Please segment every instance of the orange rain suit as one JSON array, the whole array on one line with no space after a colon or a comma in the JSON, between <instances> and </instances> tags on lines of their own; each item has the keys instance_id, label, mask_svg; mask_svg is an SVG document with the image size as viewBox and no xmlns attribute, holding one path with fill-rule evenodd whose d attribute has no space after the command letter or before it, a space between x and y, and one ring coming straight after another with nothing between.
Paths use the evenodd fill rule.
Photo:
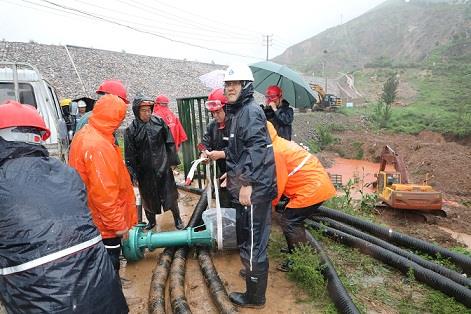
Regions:
<instances>
[{"instance_id":1,"label":"orange rain suit","mask_svg":"<svg viewBox=\"0 0 471 314\"><path fill-rule=\"evenodd\" d=\"M91 211L92 218L104 239L116 237L116 232L130 228L137 223L137 214L135 204L135 197L129 174L126 168L119 148L115 143L113 133L120 125L126 115L126 105L119 97L109 94L100 98L96 103L88 123L75 135L71 145L69 160L69 164L78 171L86 187L88 196L88 205Z\"/></svg>"},{"instance_id":2,"label":"orange rain suit","mask_svg":"<svg viewBox=\"0 0 471 314\"><path fill-rule=\"evenodd\" d=\"M283 194L290 199L286 207L291 208L302 208L317 204L327 200L337 193L326 171L318 159L294 142L285 139L278 136L275 129L272 124L268 122L267 125L270 135L272 141L275 158L277 183L278 191L277 196L271 204L276 205ZM293 174L289 176L304 160L306 160L304 164Z\"/></svg>"}]
</instances>

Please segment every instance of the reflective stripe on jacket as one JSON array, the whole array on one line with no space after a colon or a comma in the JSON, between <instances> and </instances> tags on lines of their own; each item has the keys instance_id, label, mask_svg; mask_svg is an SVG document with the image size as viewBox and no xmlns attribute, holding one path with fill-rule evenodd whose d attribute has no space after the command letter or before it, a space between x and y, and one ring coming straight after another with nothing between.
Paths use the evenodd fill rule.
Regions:
<instances>
[{"instance_id":1,"label":"reflective stripe on jacket","mask_svg":"<svg viewBox=\"0 0 471 314\"><path fill-rule=\"evenodd\" d=\"M286 207L293 208L301 208L310 206L327 200L335 195L336 191L326 171L317 158L313 155L306 161L306 157L311 154L294 142L288 141L277 135L275 129L268 122L268 127L273 144L273 148L275 156L277 185L278 189L277 198L273 201L273 205L277 204L282 194L288 197L290 200ZM305 161L304 165L291 175L294 169L303 163Z\"/></svg>"}]
</instances>

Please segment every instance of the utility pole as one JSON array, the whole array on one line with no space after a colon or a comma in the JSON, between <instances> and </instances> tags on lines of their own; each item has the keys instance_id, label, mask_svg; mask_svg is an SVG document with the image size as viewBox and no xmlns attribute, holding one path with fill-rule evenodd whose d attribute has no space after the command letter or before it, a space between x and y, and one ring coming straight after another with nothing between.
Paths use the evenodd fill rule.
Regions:
<instances>
[{"instance_id":1,"label":"utility pole","mask_svg":"<svg viewBox=\"0 0 471 314\"><path fill-rule=\"evenodd\" d=\"M268 62L269 56L269 46L273 45L272 44L272 40L273 34L269 35L268 34L266 35L262 35L262 37L263 45L266 46L266 59Z\"/></svg>"},{"instance_id":2,"label":"utility pole","mask_svg":"<svg viewBox=\"0 0 471 314\"><path fill-rule=\"evenodd\" d=\"M328 51L326 50L324 50L323 53L324 57L323 68L323 73L325 80L325 93L327 93L327 88L328 82L327 77L325 71L327 59L327 55Z\"/></svg>"}]
</instances>

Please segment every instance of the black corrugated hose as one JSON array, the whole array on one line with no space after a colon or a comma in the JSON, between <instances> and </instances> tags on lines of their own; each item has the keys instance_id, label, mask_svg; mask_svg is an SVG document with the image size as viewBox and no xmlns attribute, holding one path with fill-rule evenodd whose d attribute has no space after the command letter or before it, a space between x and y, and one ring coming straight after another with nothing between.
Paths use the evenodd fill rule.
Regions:
<instances>
[{"instance_id":1,"label":"black corrugated hose","mask_svg":"<svg viewBox=\"0 0 471 314\"><path fill-rule=\"evenodd\" d=\"M171 248L166 248L160 255L160 259L158 264L154 269L149 292L148 307L148 312L152 314L166 314L165 305L165 289L169 271L175 252L175 248Z\"/></svg>"},{"instance_id":2,"label":"black corrugated hose","mask_svg":"<svg viewBox=\"0 0 471 314\"><path fill-rule=\"evenodd\" d=\"M198 248L198 254L199 264L208 287L212 296L214 302L218 308L220 313L227 314L236 313L237 309L228 298L227 292L216 270L212 261L211 256L207 248Z\"/></svg>"},{"instance_id":3,"label":"black corrugated hose","mask_svg":"<svg viewBox=\"0 0 471 314\"><path fill-rule=\"evenodd\" d=\"M353 302L345 288L340 280L336 271L329 258L320 244L307 230L306 232L306 236L312 247L316 250L319 255L322 264L321 269L324 276L327 280L327 289L330 297L333 301L339 313L352 314L360 313Z\"/></svg>"},{"instance_id":4,"label":"black corrugated hose","mask_svg":"<svg viewBox=\"0 0 471 314\"><path fill-rule=\"evenodd\" d=\"M182 190L188 192L199 195L202 195L204 191L203 189L198 188L186 185L179 183L177 183L177 188Z\"/></svg>"},{"instance_id":5,"label":"black corrugated hose","mask_svg":"<svg viewBox=\"0 0 471 314\"><path fill-rule=\"evenodd\" d=\"M426 284L433 288L441 291L447 295L455 298L455 299L468 307L471 307L471 290L464 287L454 281L421 266L403 257L376 245L343 232L323 225L316 222L308 221L307 225L322 231L331 237L346 245L357 248L362 252L371 256L387 264L400 270L403 274L407 274L413 269L414 276L417 280Z\"/></svg>"},{"instance_id":6,"label":"black corrugated hose","mask_svg":"<svg viewBox=\"0 0 471 314\"><path fill-rule=\"evenodd\" d=\"M149 294L148 309L149 313L158 314L165 314L165 289L166 283L175 252L176 248L166 248L160 256L159 264L156 267L151 282ZM187 226L188 227L196 226L197 223L201 222L201 216L207 205L207 194L202 194L198 202Z\"/></svg>"},{"instance_id":7,"label":"black corrugated hose","mask_svg":"<svg viewBox=\"0 0 471 314\"><path fill-rule=\"evenodd\" d=\"M169 281L169 285L171 304L173 313L178 314L188 314L192 313L186 299L185 292L185 274L186 258L188 251L188 247L181 247L176 250L171 267Z\"/></svg>"},{"instance_id":8,"label":"black corrugated hose","mask_svg":"<svg viewBox=\"0 0 471 314\"><path fill-rule=\"evenodd\" d=\"M189 249L188 247L182 247L177 249L172 264L169 279L170 297L173 313L180 314L187 313L191 313L191 311L185 296L185 288L184 284L185 274L186 257ZM192 228L202 223L202 213L207 207L208 201L206 193L202 193L200 198L188 223L186 228Z\"/></svg>"},{"instance_id":9,"label":"black corrugated hose","mask_svg":"<svg viewBox=\"0 0 471 314\"><path fill-rule=\"evenodd\" d=\"M409 251L400 248L385 241L360 231L354 228L328 218L315 216L314 219L335 229L342 231L359 238L382 247L406 258L424 267L434 271L450 279L467 288L471 288L471 280L468 278L457 272L435 263L431 261L426 260L419 256Z\"/></svg>"},{"instance_id":10,"label":"black corrugated hose","mask_svg":"<svg viewBox=\"0 0 471 314\"><path fill-rule=\"evenodd\" d=\"M369 222L342 212L322 206L321 205L318 209L317 215L324 216L347 224L372 234L384 240L406 247L419 250L433 256L440 254L441 257L448 258L458 266L469 276L471 276L471 258L462 254L450 251L444 248L427 242L392 230Z\"/></svg>"}]
</instances>

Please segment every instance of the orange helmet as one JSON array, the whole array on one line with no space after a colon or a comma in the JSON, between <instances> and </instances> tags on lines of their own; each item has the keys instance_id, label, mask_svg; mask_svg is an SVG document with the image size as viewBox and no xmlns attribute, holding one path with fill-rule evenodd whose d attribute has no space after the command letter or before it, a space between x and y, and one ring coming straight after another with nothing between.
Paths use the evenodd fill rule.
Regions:
<instances>
[{"instance_id":1,"label":"orange helmet","mask_svg":"<svg viewBox=\"0 0 471 314\"><path fill-rule=\"evenodd\" d=\"M224 94L224 89L222 88L217 88L219 89L215 89L208 95L208 99L205 104L205 105L208 110L212 112L216 111L224 107L224 106L227 102L227 98Z\"/></svg>"},{"instance_id":2,"label":"orange helmet","mask_svg":"<svg viewBox=\"0 0 471 314\"><path fill-rule=\"evenodd\" d=\"M169 101L169 98L167 96L163 95L158 95L156 98L155 103L157 104L168 105Z\"/></svg>"},{"instance_id":3,"label":"orange helmet","mask_svg":"<svg viewBox=\"0 0 471 314\"><path fill-rule=\"evenodd\" d=\"M9 141L21 141L39 144L42 140L44 141L48 139L51 133L49 129L47 128L43 119L38 112L33 106L21 104L13 100L9 100L0 106L0 136ZM23 137L18 133L11 130L17 127L31 127L39 130L41 135L30 133L23 133Z\"/></svg>"},{"instance_id":4,"label":"orange helmet","mask_svg":"<svg viewBox=\"0 0 471 314\"><path fill-rule=\"evenodd\" d=\"M111 94L119 97L127 104L129 104L129 101L127 99L127 94L126 89L121 81L117 80L105 80L98 88L96 92L98 94L106 93L107 94Z\"/></svg>"}]
</instances>

